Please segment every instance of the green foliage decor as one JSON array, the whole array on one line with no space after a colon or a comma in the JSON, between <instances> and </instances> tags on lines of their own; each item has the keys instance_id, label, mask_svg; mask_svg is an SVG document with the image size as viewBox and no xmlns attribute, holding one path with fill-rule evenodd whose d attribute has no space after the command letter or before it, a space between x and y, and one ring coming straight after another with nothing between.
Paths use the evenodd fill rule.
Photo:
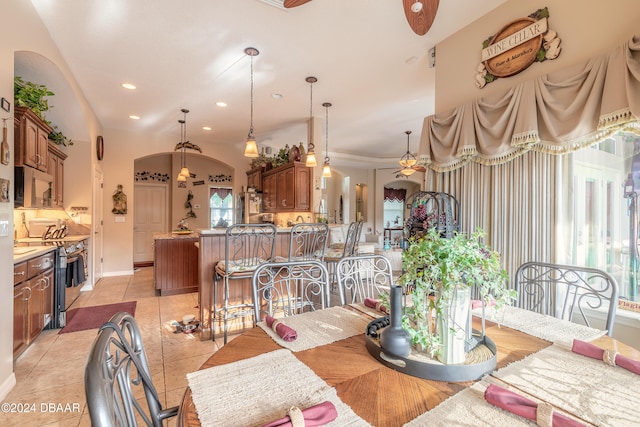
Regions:
<instances>
[{"instance_id":1,"label":"green foliage decor","mask_svg":"<svg viewBox=\"0 0 640 427\"><path fill-rule=\"evenodd\" d=\"M507 287L507 272L501 266L500 255L481 242L486 233L479 228L471 234L457 233L451 238L442 237L436 229L432 228L422 237L410 239L409 245L402 255L404 271L398 282L409 292L412 304L408 304L403 315L403 326L410 336L414 347L427 352L434 356L439 354L441 342L430 322L428 312L434 313L436 317L443 314L442 302L449 299L457 286L474 287L483 300L487 302L492 299L496 299L496 310L515 299L515 291Z\"/></svg>"},{"instance_id":2,"label":"green foliage decor","mask_svg":"<svg viewBox=\"0 0 640 427\"><path fill-rule=\"evenodd\" d=\"M48 103L48 97L56 95L44 85L27 81L19 76L14 76L14 104L31 110L46 123L54 129L47 137L58 145L68 146L73 145L73 141L65 136L62 132L57 129L57 126L52 126L50 121L45 118L45 112L52 108Z\"/></svg>"}]
</instances>

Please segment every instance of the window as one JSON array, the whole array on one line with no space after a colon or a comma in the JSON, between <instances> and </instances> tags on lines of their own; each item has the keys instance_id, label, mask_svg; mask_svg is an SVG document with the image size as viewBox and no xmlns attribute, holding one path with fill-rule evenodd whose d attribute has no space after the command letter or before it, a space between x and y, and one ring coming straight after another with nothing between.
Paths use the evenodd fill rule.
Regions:
<instances>
[{"instance_id":1,"label":"window","mask_svg":"<svg viewBox=\"0 0 640 427\"><path fill-rule=\"evenodd\" d=\"M210 190L209 204L210 210L210 220L211 228L216 227L225 227L233 224L233 196L231 188L220 188L212 187Z\"/></svg>"},{"instance_id":2,"label":"window","mask_svg":"<svg viewBox=\"0 0 640 427\"><path fill-rule=\"evenodd\" d=\"M633 174L636 183L640 183L640 137L627 134L619 134L584 150L577 151L574 158L573 189L573 223L572 264L600 269L608 272L618 281L621 298L630 298L637 294L637 280L632 267L638 263L630 258L630 245L637 245L637 239L630 236L630 229L638 230L638 224L632 224L639 217L630 215L632 203L637 204L637 198L625 197L624 184L629 173ZM640 185L635 185L635 191L640 195Z\"/></svg>"}]
</instances>

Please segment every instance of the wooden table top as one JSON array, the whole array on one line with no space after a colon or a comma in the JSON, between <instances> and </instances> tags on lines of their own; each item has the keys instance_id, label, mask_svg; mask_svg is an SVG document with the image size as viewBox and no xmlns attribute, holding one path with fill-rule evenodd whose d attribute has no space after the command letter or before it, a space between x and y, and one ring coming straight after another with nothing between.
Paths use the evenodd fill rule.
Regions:
<instances>
[{"instance_id":1,"label":"wooden table top","mask_svg":"<svg viewBox=\"0 0 640 427\"><path fill-rule=\"evenodd\" d=\"M403 424L430 410L449 397L469 386L471 382L453 383L422 379L401 373L383 365L370 355L365 345L365 336L362 334L329 344L293 354L336 390L340 399L352 408L354 412L373 426L382 427L395 427ZM503 367L551 345L549 342L506 327L487 322L486 333L497 345L497 368ZM235 338L214 354L202 365L201 369L245 359L282 348L260 328L256 327ZM201 426L192 400L191 391L187 388L178 415L177 426ZM605 335L592 342L604 348L613 349L627 356L640 359L640 352ZM480 329L479 320L474 317L474 328ZM233 393L232 389L223 392Z\"/></svg>"}]
</instances>

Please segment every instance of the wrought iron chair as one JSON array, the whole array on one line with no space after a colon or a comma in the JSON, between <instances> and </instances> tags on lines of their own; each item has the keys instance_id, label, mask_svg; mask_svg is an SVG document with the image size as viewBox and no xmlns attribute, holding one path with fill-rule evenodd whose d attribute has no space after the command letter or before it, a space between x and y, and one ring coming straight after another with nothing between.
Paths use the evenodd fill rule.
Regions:
<instances>
[{"instance_id":1,"label":"wrought iron chair","mask_svg":"<svg viewBox=\"0 0 640 427\"><path fill-rule=\"evenodd\" d=\"M139 328L131 314L124 312L118 312L100 328L90 351L85 369L85 392L92 426L134 426L143 425L161 427L164 420L177 415L178 407L163 409L156 389L153 384ZM139 400L140 394L145 398ZM136 393L140 389L143 393Z\"/></svg>"},{"instance_id":2,"label":"wrought iron chair","mask_svg":"<svg viewBox=\"0 0 640 427\"><path fill-rule=\"evenodd\" d=\"M555 264L540 262L528 262L521 265L516 272L515 283L515 288L518 293L518 306L522 308L544 314L571 321L576 321L591 327L590 317L597 311L602 310L606 312L605 328L608 336L612 336L619 296L619 289L616 280L606 272L593 268Z\"/></svg>"},{"instance_id":3,"label":"wrought iron chair","mask_svg":"<svg viewBox=\"0 0 640 427\"><path fill-rule=\"evenodd\" d=\"M329 277L327 269L322 262L315 260L299 261L272 262L262 264L254 271L252 281L255 323L259 322L263 314L273 316L290 316L307 311L312 311L329 307Z\"/></svg>"},{"instance_id":4,"label":"wrought iron chair","mask_svg":"<svg viewBox=\"0 0 640 427\"><path fill-rule=\"evenodd\" d=\"M324 260L330 275L330 283L332 284L337 283L336 266L339 261L345 257L357 255L358 244L363 226L363 222L361 221L350 222L347 232L343 247L339 250L329 249L325 255Z\"/></svg>"},{"instance_id":5,"label":"wrought iron chair","mask_svg":"<svg viewBox=\"0 0 640 427\"><path fill-rule=\"evenodd\" d=\"M337 264L337 276L341 305L358 302L363 303L366 297L377 299L381 292L389 293L390 286L394 284L392 269L389 261L386 257L379 255L362 255L358 256L343 257Z\"/></svg>"},{"instance_id":6,"label":"wrought iron chair","mask_svg":"<svg viewBox=\"0 0 640 427\"><path fill-rule=\"evenodd\" d=\"M227 228L225 242L225 258L217 263L214 269L214 283L212 309L211 317L212 321L212 336L215 341L216 320L222 316L224 343L227 344L228 328L228 321L253 315L253 302L247 302L241 286L239 291L234 294L232 303L230 299L230 282L241 279L250 280L254 272L259 265L273 260L275 251L276 229L273 224L237 224ZM218 307L218 284L222 280L223 292L223 299L221 307Z\"/></svg>"},{"instance_id":7,"label":"wrought iron chair","mask_svg":"<svg viewBox=\"0 0 640 427\"><path fill-rule=\"evenodd\" d=\"M323 261L329 235L329 228L327 223L302 223L296 224L291 228L290 237L290 243L287 261L316 260Z\"/></svg>"}]
</instances>

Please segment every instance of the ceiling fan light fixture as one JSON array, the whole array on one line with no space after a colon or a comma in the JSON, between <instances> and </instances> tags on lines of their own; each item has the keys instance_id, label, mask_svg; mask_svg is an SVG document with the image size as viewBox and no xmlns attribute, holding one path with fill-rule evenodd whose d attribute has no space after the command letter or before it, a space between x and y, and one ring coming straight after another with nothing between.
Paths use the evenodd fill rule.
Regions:
<instances>
[{"instance_id":1,"label":"ceiling fan light fixture","mask_svg":"<svg viewBox=\"0 0 640 427\"><path fill-rule=\"evenodd\" d=\"M400 172L401 174L405 176L409 176L416 172L416 170L409 167L404 167Z\"/></svg>"},{"instance_id":2,"label":"ceiling fan light fixture","mask_svg":"<svg viewBox=\"0 0 640 427\"><path fill-rule=\"evenodd\" d=\"M306 158L305 165L307 167L313 167L317 166L317 163L315 155L315 151L313 121L313 93L312 89L313 83L317 82L317 77L309 76L304 80L309 83L310 91L310 116L308 124L308 142Z\"/></svg>"},{"instance_id":3,"label":"ceiling fan light fixture","mask_svg":"<svg viewBox=\"0 0 640 427\"><path fill-rule=\"evenodd\" d=\"M250 97L250 128L247 140L245 146L244 157L255 158L259 156L257 145L255 138L253 135L253 88L254 84L253 65L253 58L259 54L258 50L252 47L248 47L244 51L246 55L250 56L251 64L251 69L250 76L251 74Z\"/></svg>"},{"instance_id":4,"label":"ceiling fan light fixture","mask_svg":"<svg viewBox=\"0 0 640 427\"><path fill-rule=\"evenodd\" d=\"M417 160L415 156L410 152L409 145L409 137L412 131L404 131L407 136L407 150L405 154L400 158L399 162L400 166L404 169L410 168L417 164ZM404 175L409 175L414 172L408 174L401 171Z\"/></svg>"}]
</instances>

